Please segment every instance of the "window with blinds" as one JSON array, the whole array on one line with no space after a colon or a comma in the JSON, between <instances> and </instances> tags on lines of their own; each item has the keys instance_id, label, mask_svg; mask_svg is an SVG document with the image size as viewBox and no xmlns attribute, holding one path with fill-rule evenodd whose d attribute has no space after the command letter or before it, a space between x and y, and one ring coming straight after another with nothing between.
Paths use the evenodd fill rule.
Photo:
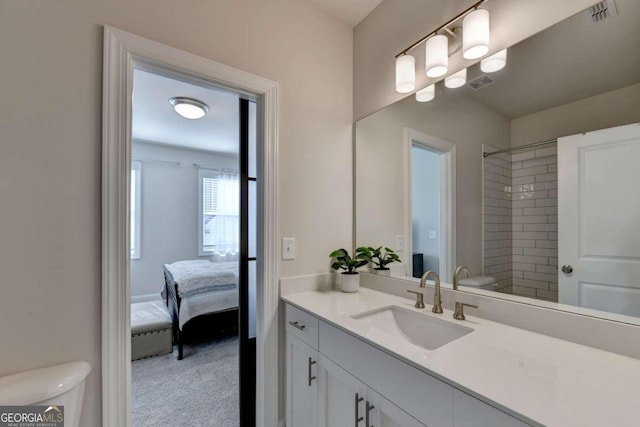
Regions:
<instances>
[{"instance_id":1,"label":"window with blinds","mask_svg":"<svg viewBox=\"0 0 640 427\"><path fill-rule=\"evenodd\" d=\"M239 237L240 223L239 212L240 198L239 177L237 173L230 173L201 169L199 174L200 189L199 193L200 204L199 251L200 255L209 255L215 252L222 253L239 251Z\"/></svg>"}]
</instances>

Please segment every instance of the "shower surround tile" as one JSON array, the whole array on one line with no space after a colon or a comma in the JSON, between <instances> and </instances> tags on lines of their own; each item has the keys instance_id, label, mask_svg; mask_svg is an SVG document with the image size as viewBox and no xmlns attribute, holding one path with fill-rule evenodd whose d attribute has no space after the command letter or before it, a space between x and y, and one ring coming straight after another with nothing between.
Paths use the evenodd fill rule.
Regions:
<instances>
[{"instance_id":1,"label":"shower surround tile","mask_svg":"<svg viewBox=\"0 0 640 427\"><path fill-rule=\"evenodd\" d=\"M483 163L484 181L484 274L496 277L502 292L554 301L558 301L557 254L558 243L557 210L557 150L555 146L511 155L506 153L485 158Z\"/></svg>"}]
</instances>

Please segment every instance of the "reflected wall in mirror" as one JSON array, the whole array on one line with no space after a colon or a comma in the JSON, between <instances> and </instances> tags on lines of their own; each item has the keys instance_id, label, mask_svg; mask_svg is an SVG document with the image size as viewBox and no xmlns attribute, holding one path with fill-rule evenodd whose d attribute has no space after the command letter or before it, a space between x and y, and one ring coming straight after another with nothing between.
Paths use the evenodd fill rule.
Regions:
<instances>
[{"instance_id":1,"label":"reflected wall in mirror","mask_svg":"<svg viewBox=\"0 0 640 427\"><path fill-rule=\"evenodd\" d=\"M467 264L473 275L493 278L468 282L460 289L487 290L561 303L557 308L570 309L569 305L640 318L640 208L639 175L640 141L638 125L605 130L640 121L640 35L635 28L640 20L640 3L633 0L616 0L618 13L596 22L586 10L508 49L507 66L498 72L485 74L478 64L468 67L468 85L452 90L438 82L434 101L419 104L412 95L357 122L355 147L356 179L356 245L385 246L397 249L404 263L391 270L394 275L415 276L412 260L423 260L423 270L441 268L442 245L436 244L445 233L413 215L412 205L420 205L422 210L449 216L452 237L450 266L440 273L450 283L454 265ZM445 215L434 196L433 203L423 203L429 186L416 180L416 173L426 175L436 167L416 161L407 142L410 132L452 144L454 155L451 210ZM587 313L638 323L635 319L587 310ZM559 142L517 149L547 139ZM483 158L482 152L508 151Z\"/></svg>"}]
</instances>

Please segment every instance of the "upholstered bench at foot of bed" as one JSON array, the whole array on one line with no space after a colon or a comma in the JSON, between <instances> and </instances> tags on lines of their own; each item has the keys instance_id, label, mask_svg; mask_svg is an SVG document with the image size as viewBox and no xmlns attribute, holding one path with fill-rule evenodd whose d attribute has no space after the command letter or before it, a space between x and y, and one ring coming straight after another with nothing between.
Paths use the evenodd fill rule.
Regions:
<instances>
[{"instance_id":1,"label":"upholstered bench at foot of bed","mask_svg":"<svg viewBox=\"0 0 640 427\"><path fill-rule=\"evenodd\" d=\"M136 360L148 357L170 353L172 352L172 322L166 307L162 301L151 301L131 304L131 352L132 360Z\"/></svg>"}]
</instances>

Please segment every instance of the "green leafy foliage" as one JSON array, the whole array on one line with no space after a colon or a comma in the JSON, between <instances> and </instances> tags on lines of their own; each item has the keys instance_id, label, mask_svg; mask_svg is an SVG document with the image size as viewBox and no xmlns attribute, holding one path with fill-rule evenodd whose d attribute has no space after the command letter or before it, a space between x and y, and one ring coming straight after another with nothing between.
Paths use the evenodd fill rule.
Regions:
<instances>
[{"instance_id":1,"label":"green leafy foliage","mask_svg":"<svg viewBox=\"0 0 640 427\"><path fill-rule=\"evenodd\" d=\"M352 257L347 250L341 248L330 253L329 256L336 260L331 264L331 268L335 270L342 270L346 273L352 274L356 273L356 269L365 265L370 261L366 256L366 248L357 248Z\"/></svg>"},{"instance_id":2,"label":"green leafy foliage","mask_svg":"<svg viewBox=\"0 0 640 427\"><path fill-rule=\"evenodd\" d=\"M370 247L364 248L358 248L367 250L363 252L368 261L372 263L379 269L386 269L388 264L395 262L401 262L399 256L390 248L381 246L377 248Z\"/></svg>"}]
</instances>

